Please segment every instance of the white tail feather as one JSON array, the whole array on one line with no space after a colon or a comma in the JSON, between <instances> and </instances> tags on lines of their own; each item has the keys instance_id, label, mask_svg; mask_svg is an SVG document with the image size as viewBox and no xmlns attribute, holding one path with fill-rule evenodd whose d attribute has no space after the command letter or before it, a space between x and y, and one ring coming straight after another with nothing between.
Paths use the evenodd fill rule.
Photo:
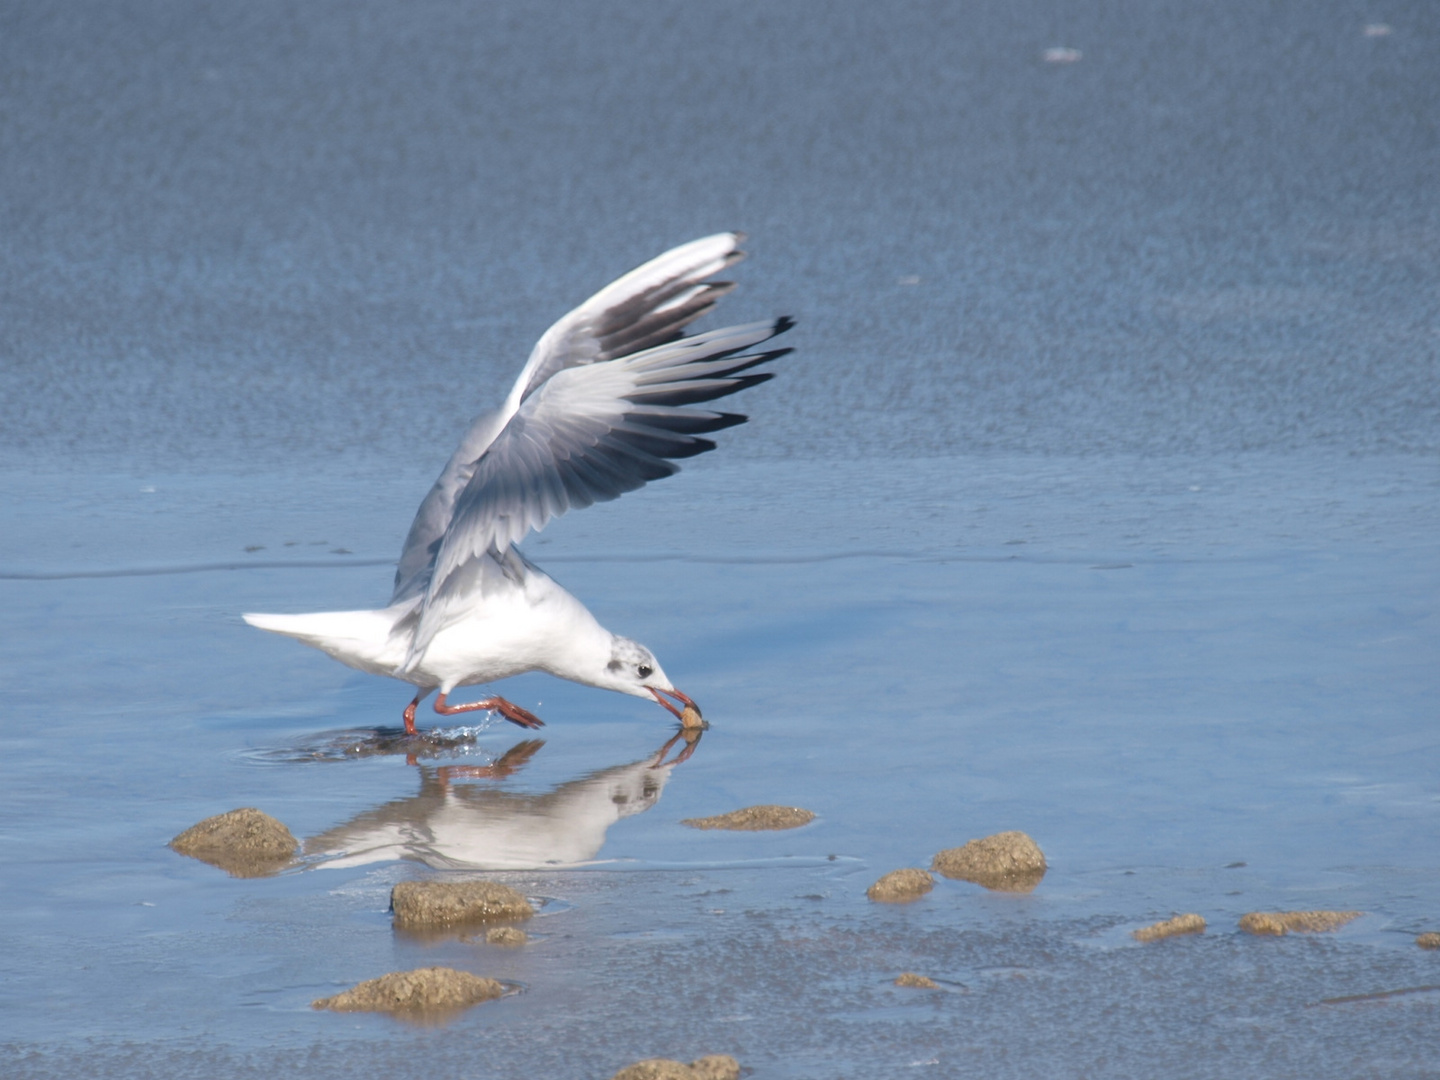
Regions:
<instances>
[{"instance_id":1,"label":"white tail feather","mask_svg":"<svg viewBox=\"0 0 1440 1080\"><path fill-rule=\"evenodd\" d=\"M397 626L416 606L418 598L385 609L291 614L245 614L241 617L250 625L263 630L291 637L320 650L352 667L375 674L391 676L407 652L410 634L393 634Z\"/></svg>"}]
</instances>

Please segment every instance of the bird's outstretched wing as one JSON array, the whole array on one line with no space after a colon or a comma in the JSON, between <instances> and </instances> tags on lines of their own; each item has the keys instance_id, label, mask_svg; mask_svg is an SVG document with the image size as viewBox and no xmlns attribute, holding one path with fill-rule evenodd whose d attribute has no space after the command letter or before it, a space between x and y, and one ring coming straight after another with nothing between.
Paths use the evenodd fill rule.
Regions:
<instances>
[{"instance_id":1,"label":"bird's outstretched wing","mask_svg":"<svg viewBox=\"0 0 1440 1080\"><path fill-rule=\"evenodd\" d=\"M678 338L685 327L707 312L735 286L731 282L704 282L745 257L738 247L745 235L732 231L704 238L676 247L622 276L555 323L537 342L507 401L511 411L556 373L570 367L619 358Z\"/></svg>"},{"instance_id":2,"label":"bird's outstretched wing","mask_svg":"<svg viewBox=\"0 0 1440 1080\"><path fill-rule=\"evenodd\" d=\"M456 500L453 519L439 544L407 664L417 659L435 633L468 607L475 589L485 589L494 554L503 568L508 547L565 511L609 500L679 470L674 461L715 448L715 443L701 436L745 421L744 415L688 407L722 397L771 378L770 373L748 371L791 350L747 351L791 327L790 319L779 319L700 334L617 359L558 371L530 396L478 460L467 485Z\"/></svg>"},{"instance_id":3,"label":"bird's outstretched wing","mask_svg":"<svg viewBox=\"0 0 1440 1080\"><path fill-rule=\"evenodd\" d=\"M734 286L730 283L704 281L745 257L738 247L744 235L732 232L705 237L670 250L621 277L555 323L538 341L507 399L499 409L476 418L419 509L408 534L398 564L391 604L426 592L439 548L455 517L457 500L470 482L478 462L528 400L556 374L567 369L618 359L679 338L687 325L704 314Z\"/></svg>"}]
</instances>

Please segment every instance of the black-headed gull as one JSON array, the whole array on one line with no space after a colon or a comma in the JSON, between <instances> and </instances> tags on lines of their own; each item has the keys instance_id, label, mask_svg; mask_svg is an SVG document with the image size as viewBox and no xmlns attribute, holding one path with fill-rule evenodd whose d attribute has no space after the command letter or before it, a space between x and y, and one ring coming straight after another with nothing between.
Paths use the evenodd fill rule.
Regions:
<instances>
[{"instance_id":1,"label":"black-headed gull","mask_svg":"<svg viewBox=\"0 0 1440 1080\"><path fill-rule=\"evenodd\" d=\"M391 602L383 609L286 615L245 614L246 623L295 638L361 670L404 680L418 689L403 713L406 731L414 734L416 706L438 689L434 709L444 715L492 709L525 728L543 726L535 715L498 696L455 706L445 700L454 689L538 670L577 682L656 700L687 725L700 725L699 707L673 686L649 648L603 628L587 609L515 548L520 540L566 510L612 499L679 470L674 461L715 448L703 435L744 422L746 416L692 408L771 378L751 370L791 350L748 351L790 328L791 320L782 318L685 336L683 330L734 287L731 283L705 281L742 258L740 233L723 233L679 246L621 277L553 325L540 339L502 406L475 419L416 514L400 555Z\"/></svg>"}]
</instances>

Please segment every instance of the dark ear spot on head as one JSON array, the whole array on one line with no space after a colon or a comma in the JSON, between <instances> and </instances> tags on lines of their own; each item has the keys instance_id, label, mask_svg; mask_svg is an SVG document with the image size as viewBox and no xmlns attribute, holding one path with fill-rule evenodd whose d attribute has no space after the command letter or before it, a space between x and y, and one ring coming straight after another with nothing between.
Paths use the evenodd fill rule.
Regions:
<instances>
[{"instance_id":1,"label":"dark ear spot on head","mask_svg":"<svg viewBox=\"0 0 1440 1080\"><path fill-rule=\"evenodd\" d=\"M608 670L613 671L619 671L623 666L622 662L617 659L612 659L607 665Z\"/></svg>"}]
</instances>

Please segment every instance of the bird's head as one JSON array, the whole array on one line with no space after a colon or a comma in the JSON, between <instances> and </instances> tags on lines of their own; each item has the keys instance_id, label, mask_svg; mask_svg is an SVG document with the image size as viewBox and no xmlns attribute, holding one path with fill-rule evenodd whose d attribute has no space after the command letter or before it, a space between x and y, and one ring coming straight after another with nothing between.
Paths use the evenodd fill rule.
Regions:
<instances>
[{"instance_id":1,"label":"bird's head","mask_svg":"<svg viewBox=\"0 0 1440 1080\"><path fill-rule=\"evenodd\" d=\"M698 706L686 695L676 689L671 683L651 651L639 643L627 638L614 636L612 640L611 653L601 677L595 685L644 698L652 698L686 724L685 713L690 711L698 722L700 714ZM673 704L668 698L674 698L680 705Z\"/></svg>"}]
</instances>

